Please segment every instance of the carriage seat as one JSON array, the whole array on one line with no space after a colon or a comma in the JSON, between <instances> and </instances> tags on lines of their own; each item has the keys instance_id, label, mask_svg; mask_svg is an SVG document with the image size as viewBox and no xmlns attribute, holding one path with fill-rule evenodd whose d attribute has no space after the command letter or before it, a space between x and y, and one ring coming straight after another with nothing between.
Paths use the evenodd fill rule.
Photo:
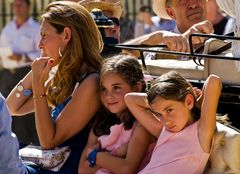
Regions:
<instances>
[{"instance_id":1,"label":"carriage seat","mask_svg":"<svg viewBox=\"0 0 240 174\"><path fill-rule=\"evenodd\" d=\"M239 174L240 172L240 134L239 130L231 128L220 123L217 123L217 130L214 137L212 148L209 160L209 164L208 164L206 169L205 174L223 174L227 173L232 174Z\"/></svg>"},{"instance_id":2,"label":"carriage seat","mask_svg":"<svg viewBox=\"0 0 240 174\"><path fill-rule=\"evenodd\" d=\"M200 66L195 63L192 59L185 60L169 59L162 59L161 60L161 56L158 56L160 59L150 60L146 60L147 69L150 75L157 76L158 76L171 70L175 70L182 74L185 78L193 80L206 80L209 75L211 74L215 74L219 76L222 80L223 83L235 85L240 85L240 70L237 69L235 61L223 59L222 60L218 59L206 58L201 63L205 66ZM214 50L220 46L226 44L226 41L223 41L215 39L210 39L205 42L204 49L204 54L206 54L210 51ZM231 49L230 49L220 54L222 55L230 57L232 56ZM239 58L239 62L240 64L240 60Z\"/></svg>"}]
</instances>

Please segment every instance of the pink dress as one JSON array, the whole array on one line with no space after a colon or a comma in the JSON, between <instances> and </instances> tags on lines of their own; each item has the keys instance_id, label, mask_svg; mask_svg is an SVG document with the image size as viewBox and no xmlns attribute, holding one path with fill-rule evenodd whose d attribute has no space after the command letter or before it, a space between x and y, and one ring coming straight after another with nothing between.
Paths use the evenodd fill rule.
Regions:
<instances>
[{"instance_id":1,"label":"pink dress","mask_svg":"<svg viewBox=\"0 0 240 174\"><path fill-rule=\"evenodd\" d=\"M151 159L147 166L138 174L198 174L202 174L208 160L210 154L203 151L199 142L198 135L197 126L197 122L196 122L177 133L170 132L164 129L159 137L156 145L153 151Z\"/></svg>"},{"instance_id":2,"label":"pink dress","mask_svg":"<svg viewBox=\"0 0 240 174\"><path fill-rule=\"evenodd\" d=\"M117 124L112 126L110 129L110 134L108 135L104 135L99 137L98 140L100 142L102 149L104 149L110 152L114 155L115 150L125 144L128 143L131 138L133 132L136 126L136 122L131 129L127 130L124 129L124 126L122 122L121 124ZM151 154L154 147L153 145L150 145L147 153L143 161L140 166L140 168L144 168L146 165L150 160ZM101 168L94 173L97 174L110 174L111 172L105 169Z\"/></svg>"}]
</instances>

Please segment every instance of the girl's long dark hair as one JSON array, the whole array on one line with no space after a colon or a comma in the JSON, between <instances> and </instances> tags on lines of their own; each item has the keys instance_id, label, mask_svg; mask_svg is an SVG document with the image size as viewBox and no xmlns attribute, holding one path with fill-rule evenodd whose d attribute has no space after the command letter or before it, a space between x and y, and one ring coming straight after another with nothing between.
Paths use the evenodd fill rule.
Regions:
<instances>
[{"instance_id":1,"label":"girl's long dark hair","mask_svg":"<svg viewBox=\"0 0 240 174\"><path fill-rule=\"evenodd\" d=\"M109 72L113 72L119 75L128 85L132 87L136 85L140 82L142 83L142 91L144 91L146 87L144 80L144 77L141 65L140 64L136 58L130 56L124 55L119 55L106 59L102 67L100 74L100 84L105 73ZM128 109L125 109L121 114L121 120L114 114L109 111L103 106L100 110L96 117L96 119L93 126L93 131L96 136L107 135L105 134L110 134L110 127L116 124L124 123L124 127L126 130L131 129L135 121L135 118Z\"/></svg>"}]
</instances>

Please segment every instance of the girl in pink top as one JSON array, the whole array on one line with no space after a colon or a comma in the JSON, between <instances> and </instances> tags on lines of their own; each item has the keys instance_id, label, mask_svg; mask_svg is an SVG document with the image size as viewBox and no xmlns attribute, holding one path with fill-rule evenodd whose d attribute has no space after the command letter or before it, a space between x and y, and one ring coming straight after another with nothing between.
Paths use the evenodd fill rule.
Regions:
<instances>
[{"instance_id":1,"label":"girl in pink top","mask_svg":"<svg viewBox=\"0 0 240 174\"><path fill-rule=\"evenodd\" d=\"M125 101L129 109L140 123L158 139L157 143L153 151L151 159L147 166L139 173L144 174L202 174L209 157L213 137L216 126L216 113L218 102L221 92L221 80L216 75L210 75L207 80L206 80L202 90L196 89L179 74L177 72L171 71L158 78L147 93L130 93L125 96ZM201 113L197 114L194 112L197 108L201 109Z\"/></svg>"},{"instance_id":2,"label":"girl in pink top","mask_svg":"<svg viewBox=\"0 0 240 174\"><path fill-rule=\"evenodd\" d=\"M103 108L97 116L90 133L87 145L82 154L79 166L79 173L93 173L97 174L116 173L137 173L140 169L144 168L149 161L155 140L155 138L138 123L127 108L124 99L125 94L131 92L140 92L145 90L144 78L141 66L136 58L134 58L124 55L120 55L107 59L104 63L100 73L100 91L101 101L103 105Z\"/></svg>"}]
</instances>

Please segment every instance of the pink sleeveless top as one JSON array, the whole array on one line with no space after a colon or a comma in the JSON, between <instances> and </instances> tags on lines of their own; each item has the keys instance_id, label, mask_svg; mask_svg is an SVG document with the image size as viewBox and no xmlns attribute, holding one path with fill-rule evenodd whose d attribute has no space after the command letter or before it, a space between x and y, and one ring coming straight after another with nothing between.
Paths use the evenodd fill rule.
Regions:
<instances>
[{"instance_id":1,"label":"pink sleeveless top","mask_svg":"<svg viewBox=\"0 0 240 174\"><path fill-rule=\"evenodd\" d=\"M102 149L105 149L109 151L114 155L114 151L118 148L122 146L124 144L128 143L131 138L133 132L136 126L136 122L131 129L127 130L124 129L124 126L122 122L121 124L117 124L112 126L110 129L110 134L108 135L104 135L99 137L98 140L100 142ZM141 169L145 167L146 165L150 160L151 154L153 149L153 145L150 145L147 153L143 161L140 166ZM110 174L111 172L103 168L96 171L95 174Z\"/></svg>"},{"instance_id":2,"label":"pink sleeveless top","mask_svg":"<svg viewBox=\"0 0 240 174\"><path fill-rule=\"evenodd\" d=\"M151 159L147 166L138 174L177 174L175 173L184 174L202 174L208 160L210 154L203 151L199 142L197 126L197 122L196 122L177 133L174 133L164 129L159 137L156 145L153 151Z\"/></svg>"}]
</instances>

